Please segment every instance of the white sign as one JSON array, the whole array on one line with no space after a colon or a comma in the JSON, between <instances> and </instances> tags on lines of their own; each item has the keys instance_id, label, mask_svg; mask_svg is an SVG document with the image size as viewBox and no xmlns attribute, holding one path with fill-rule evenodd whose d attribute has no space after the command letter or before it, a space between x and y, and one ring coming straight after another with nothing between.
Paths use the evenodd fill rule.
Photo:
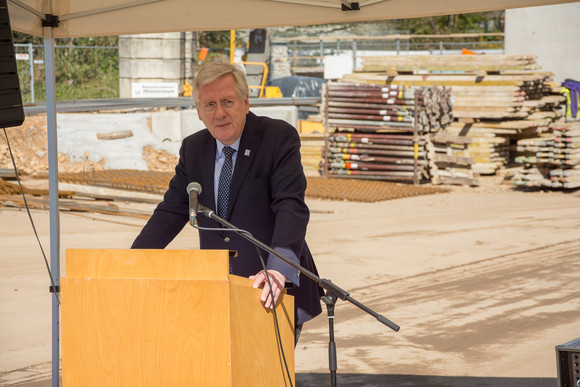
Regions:
<instances>
[{"instance_id":1,"label":"white sign","mask_svg":"<svg viewBox=\"0 0 580 387\"><path fill-rule=\"evenodd\" d=\"M25 53L16 53L15 56L16 60L29 60L29 54Z\"/></svg>"},{"instance_id":2,"label":"white sign","mask_svg":"<svg viewBox=\"0 0 580 387\"><path fill-rule=\"evenodd\" d=\"M132 98L169 98L178 97L178 84L175 82L133 82L132 85Z\"/></svg>"},{"instance_id":3,"label":"white sign","mask_svg":"<svg viewBox=\"0 0 580 387\"><path fill-rule=\"evenodd\" d=\"M353 63L351 55L337 55L335 56L325 56L323 61L324 63L324 79L339 79L344 75L353 73Z\"/></svg>"}]
</instances>

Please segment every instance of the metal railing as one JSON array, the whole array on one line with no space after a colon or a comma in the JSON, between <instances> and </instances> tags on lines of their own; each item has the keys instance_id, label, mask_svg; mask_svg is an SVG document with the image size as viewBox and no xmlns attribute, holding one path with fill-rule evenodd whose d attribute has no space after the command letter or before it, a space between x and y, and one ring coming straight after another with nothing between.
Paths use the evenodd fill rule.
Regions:
<instances>
[{"instance_id":1,"label":"metal railing","mask_svg":"<svg viewBox=\"0 0 580 387\"><path fill-rule=\"evenodd\" d=\"M284 45L288 47L288 59L294 72L322 71L323 61L325 56L339 55L343 54L352 56L353 68L360 64L361 57L381 54L392 55L412 54L420 52L443 55L466 49L474 51L493 53L504 53L504 33L470 33L468 34L424 35L398 34L379 36L356 36L275 38L272 44Z\"/></svg>"}]
</instances>

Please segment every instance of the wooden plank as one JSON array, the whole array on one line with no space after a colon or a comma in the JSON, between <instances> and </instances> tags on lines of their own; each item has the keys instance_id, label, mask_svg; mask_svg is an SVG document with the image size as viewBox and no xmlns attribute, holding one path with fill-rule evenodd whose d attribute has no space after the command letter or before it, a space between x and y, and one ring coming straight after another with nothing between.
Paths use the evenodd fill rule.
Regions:
<instances>
[{"instance_id":1,"label":"wooden plank","mask_svg":"<svg viewBox=\"0 0 580 387\"><path fill-rule=\"evenodd\" d=\"M477 179L468 177L456 176L439 176L438 179L439 184L449 184L460 185L477 186L479 185L479 181Z\"/></svg>"},{"instance_id":2,"label":"wooden plank","mask_svg":"<svg viewBox=\"0 0 580 387\"><path fill-rule=\"evenodd\" d=\"M0 168L0 179L16 179L16 174L13 168ZM21 172L19 170L19 176Z\"/></svg>"},{"instance_id":3,"label":"wooden plank","mask_svg":"<svg viewBox=\"0 0 580 387\"><path fill-rule=\"evenodd\" d=\"M112 204L105 206L94 205L83 203L60 200L59 203L59 207L60 211L87 212L102 213L100 214L123 216L145 219L149 219L153 212L147 211L132 210L126 209L121 209L117 206ZM21 208L25 207L24 199L20 196L12 195L0 196L0 200L6 205L15 206ZM27 197L26 201L29 207L39 209L49 209L49 200Z\"/></svg>"},{"instance_id":4,"label":"wooden plank","mask_svg":"<svg viewBox=\"0 0 580 387\"><path fill-rule=\"evenodd\" d=\"M124 130L122 131L109 132L101 133L97 133L97 139L102 140L110 140L126 138L134 136L131 130Z\"/></svg>"},{"instance_id":5,"label":"wooden plank","mask_svg":"<svg viewBox=\"0 0 580 387\"><path fill-rule=\"evenodd\" d=\"M463 157L459 156L436 153L432 156L432 160L437 163L447 163L461 165L470 165L475 163L475 159L471 157Z\"/></svg>"}]
</instances>

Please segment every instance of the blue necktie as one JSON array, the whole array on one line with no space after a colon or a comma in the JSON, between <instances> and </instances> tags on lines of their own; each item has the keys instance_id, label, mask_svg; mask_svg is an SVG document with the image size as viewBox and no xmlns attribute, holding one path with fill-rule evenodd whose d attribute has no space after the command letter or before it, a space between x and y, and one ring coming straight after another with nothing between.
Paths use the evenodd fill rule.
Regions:
<instances>
[{"instance_id":1,"label":"blue necktie","mask_svg":"<svg viewBox=\"0 0 580 387\"><path fill-rule=\"evenodd\" d=\"M231 181L232 177L233 167L233 162L232 157L235 151L232 147L227 146L223 148L223 152L225 156L225 160L220 173L219 184L218 189L217 212L219 216L225 219L227 212Z\"/></svg>"}]
</instances>

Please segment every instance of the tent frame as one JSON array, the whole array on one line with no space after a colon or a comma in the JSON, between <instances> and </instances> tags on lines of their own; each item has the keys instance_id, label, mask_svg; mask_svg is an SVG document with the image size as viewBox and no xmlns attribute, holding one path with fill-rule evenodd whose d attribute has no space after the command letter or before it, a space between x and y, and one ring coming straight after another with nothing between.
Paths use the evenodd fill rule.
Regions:
<instances>
[{"instance_id":1,"label":"tent frame","mask_svg":"<svg viewBox=\"0 0 580 387\"><path fill-rule=\"evenodd\" d=\"M59 205L58 168L58 147L56 126L56 93L54 47L53 26L44 26L45 75L46 79L47 121L48 153L49 181L49 208L50 230L50 252L52 284L51 290L52 294L52 387L59 387L60 360L60 273L60 228Z\"/></svg>"}]
</instances>

